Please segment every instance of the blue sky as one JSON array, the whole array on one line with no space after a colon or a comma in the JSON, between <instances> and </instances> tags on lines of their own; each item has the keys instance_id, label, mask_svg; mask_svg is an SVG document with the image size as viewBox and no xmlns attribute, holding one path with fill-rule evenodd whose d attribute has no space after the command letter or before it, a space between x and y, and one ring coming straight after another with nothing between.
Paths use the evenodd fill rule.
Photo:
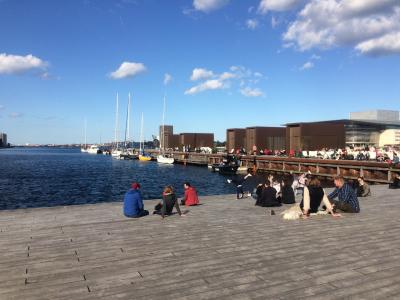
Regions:
<instances>
[{"instance_id":1,"label":"blue sky","mask_svg":"<svg viewBox=\"0 0 400 300\"><path fill-rule=\"evenodd\" d=\"M158 132L158 126L161 122L163 94L167 95L166 123L174 125L175 132L214 132L216 139L225 140L226 128L254 126L274 126L292 122L346 118L350 112L377 108L400 110L400 2L396 0L248 0L194 0L189 1L135 0L96 1L92 0L57 1L1 0L0 5L0 130L6 132L11 143L80 143L83 139L84 121L86 117L88 143L114 140L115 108L116 92L120 97L120 131L123 136L128 91L132 93L131 128L134 141L139 139L140 113L144 114L145 139Z\"/></svg>"}]
</instances>

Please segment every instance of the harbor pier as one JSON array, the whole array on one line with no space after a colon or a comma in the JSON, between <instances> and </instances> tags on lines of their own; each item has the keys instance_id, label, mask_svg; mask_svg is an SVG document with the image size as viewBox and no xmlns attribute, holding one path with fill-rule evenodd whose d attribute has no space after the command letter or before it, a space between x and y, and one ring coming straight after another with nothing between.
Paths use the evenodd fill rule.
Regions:
<instances>
[{"instance_id":1,"label":"harbor pier","mask_svg":"<svg viewBox=\"0 0 400 300\"><path fill-rule=\"evenodd\" d=\"M274 208L276 215L271 215L271 209L256 207L250 197L237 201L235 195L208 196L199 198L202 205L188 208L184 218L176 214L163 219L154 214L137 220L123 217L121 202L61 207L9 210L0 212L0 299L236 299L397 299L400 292L400 257L399 190L388 190L387 185L371 186L372 196L360 199L361 214L346 214L339 218L328 216L313 216L307 220L286 221L278 214L289 206ZM151 210L157 201L145 201L145 208Z\"/></svg>"},{"instance_id":2,"label":"harbor pier","mask_svg":"<svg viewBox=\"0 0 400 300\"><path fill-rule=\"evenodd\" d=\"M355 179L362 175L366 181L377 183L390 183L394 174L400 174L400 168L392 166L390 164L382 162L349 160L341 160L321 159L271 156L239 155L238 157L241 162L241 167L247 169L255 169L261 172L291 173L300 174L309 171L314 175L326 178L332 178L337 175L341 175L346 179ZM167 152L175 158L176 163L204 166L218 164L222 162L226 155L222 154L211 154L188 152Z\"/></svg>"}]
</instances>

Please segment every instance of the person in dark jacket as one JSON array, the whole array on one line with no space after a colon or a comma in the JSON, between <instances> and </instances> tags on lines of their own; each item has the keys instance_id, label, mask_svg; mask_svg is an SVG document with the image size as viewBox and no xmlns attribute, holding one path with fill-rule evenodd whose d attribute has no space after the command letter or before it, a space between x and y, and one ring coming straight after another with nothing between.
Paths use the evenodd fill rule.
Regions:
<instances>
[{"instance_id":1,"label":"person in dark jacket","mask_svg":"<svg viewBox=\"0 0 400 300\"><path fill-rule=\"evenodd\" d=\"M357 182L358 180L357 196L360 197L366 197L371 195L371 193L369 185L365 182L363 177L358 177Z\"/></svg>"},{"instance_id":2,"label":"person in dark jacket","mask_svg":"<svg viewBox=\"0 0 400 300\"><path fill-rule=\"evenodd\" d=\"M158 214L162 216L163 219L166 215L171 215L174 207L175 207L180 216L184 216L185 215L181 213L178 201L176 196L173 190L172 186L166 186L164 189L162 196L162 201L158 204L155 207L153 214Z\"/></svg>"},{"instance_id":3,"label":"person in dark jacket","mask_svg":"<svg viewBox=\"0 0 400 300\"><path fill-rule=\"evenodd\" d=\"M137 218L148 215L150 213L146 210L144 210L144 207L141 193L140 192L140 184L134 181L131 185L131 189L128 190L125 195L124 198L123 212L126 217Z\"/></svg>"},{"instance_id":4,"label":"person in dark jacket","mask_svg":"<svg viewBox=\"0 0 400 300\"><path fill-rule=\"evenodd\" d=\"M389 184L389 188L392 189L399 189L400 187L400 174L395 174L393 178L393 182Z\"/></svg>"},{"instance_id":5,"label":"person in dark jacket","mask_svg":"<svg viewBox=\"0 0 400 300\"><path fill-rule=\"evenodd\" d=\"M244 177L239 175L235 175L232 179L227 179L228 184L229 183L233 183L236 187L237 199L240 199L244 197L243 183L245 179Z\"/></svg>"},{"instance_id":6,"label":"person in dark jacket","mask_svg":"<svg viewBox=\"0 0 400 300\"><path fill-rule=\"evenodd\" d=\"M333 205L330 202L322 187L318 178L314 176L310 180L304 188L303 199L300 204L300 207L303 213L303 218L307 217L312 213L317 213L321 202L324 202L325 207L330 214L335 217L337 217L341 215L336 213L335 214Z\"/></svg>"},{"instance_id":7,"label":"person in dark jacket","mask_svg":"<svg viewBox=\"0 0 400 300\"><path fill-rule=\"evenodd\" d=\"M281 198L281 202L284 204L293 204L296 202L295 199L294 190L293 192L292 183L293 183L290 177L284 177L283 179L280 196Z\"/></svg>"},{"instance_id":8,"label":"person in dark jacket","mask_svg":"<svg viewBox=\"0 0 400 300\"><path fill-rule=\"evenodd\" d=\"M263 189L262 190L261 197L258 198L255 204L255 205L265 207L275 207L283 205L277 200L276 196L277 192L275 188L271 187L271 184L269 180L267 180L264 185Z\"/></svg>"}]
</instances>

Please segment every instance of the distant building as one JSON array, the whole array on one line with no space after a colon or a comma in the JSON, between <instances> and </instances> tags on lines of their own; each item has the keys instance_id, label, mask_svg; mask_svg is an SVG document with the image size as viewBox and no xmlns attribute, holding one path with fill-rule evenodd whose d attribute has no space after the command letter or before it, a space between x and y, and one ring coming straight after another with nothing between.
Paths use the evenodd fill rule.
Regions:
<instances>
[{"instance_id":1,"label":"distant building","mask_svg":"<svg viewBox=\"0 0 400 300\"><path fill-rule=\"evenodd\" d=\"M286 124L286 150L319 150L323 148L343 148L347 146L381 146L385 139L380 141L381 136L388 130L400 130L400 121L358 120L340 119L342 120L334 120L315 122L303 122Z\"/></svg>"},{"instance_id":2,"label":"distant building","mask_svg":"<svg viewBox=\"0 0 400 300\"><path fill-rule=\"evenodd\" d=\"M212 133L181 133L179 143L180 141L180 146L188 147L191 149L206 147L213 148L214 146L214 134Z\"/></svg>"},{"instance_id":3,"label":"distant building","mask_svg":"<svg viewBox=\"0 0 400 300\"><path fill-rule=\"evenodd\" d=\"M286 141L285 142L286 134L286 128L282 127L246 127L246 148L247 152L251 152L254 146L257 147L257 150L262 150L266 149L273 150L280 150L285 149Z\"/></svg>"},{"instance_id":4,"label":"distant building","mask_svg":"<svg viewBox=\"0 0 400 300\"><path fill-rule=\"evenodd\" d=\"M361 120L382 121L386 121L390 122L392 121L396 122L400 121L399 116L399 111L385 110L370 110L372 111L352 112L350 114L350 120Z\"/></svg>"},{"instance_id":5,"label":"distant building","mask_svg":"<svg viewBox=\"0 0 400 300\"><path fill-rule=\"evenodd\" d=\"M7 136L7 134L5 133L0 133L0 147L8 147Z\"/></svg>"},{"instance_id":6,"label":"distant building","mask_svg":"<svg viewBox=\"0 0 400 300\"><path fill-rule=\"evenodd\" d=\"M188 133L174 134L173 127L172 125L165 125L163 130L162 124L159 129L160 131L160 143L167 149L171 149L178 148L182 149L183 146L190 147L191 149L203 147L207 147L214 148L214 133Z\"/></svg>"},{"instance_id":7,"label":"distant building","mask_svg":"<svg viewBox=\"0 0 400 300\"><path fill-rule=\"evenodd\" d=\"M226 144L226 148L229 152L233 149L241 149L246 147L246 129L240 128L233 128L231 129L227 129Z\"/></svg>"},{"instance_id":8,"label":"distant building","mask_svg":"<svg viewBox=\"0 0 400 300\"><path fill-rule=\"evenodd\" d=\"M263 127L257 126L255 127L248 127L243 129L239 128L227 129L227 140L226 147L228 151L240 149L244 148L248 153L252 152L254 146L259 150L269 149L270 150L278 150L285 149L286 145L286 128L282 127Z\"/></svg>"},{"instance_id":9,"label":"distant building","mask_svg":"<svg viewBox=\"0 0 400 300\"><path fill-rule=\"evenodd\" d=\"M171 125L163 125L165 126L160 125L159 130L160 144L161 148L163 146L166 148L173 148L172 145L173 144L171 139L169 137L173 135L173 126Z\"/></svg>"}]
</instances>

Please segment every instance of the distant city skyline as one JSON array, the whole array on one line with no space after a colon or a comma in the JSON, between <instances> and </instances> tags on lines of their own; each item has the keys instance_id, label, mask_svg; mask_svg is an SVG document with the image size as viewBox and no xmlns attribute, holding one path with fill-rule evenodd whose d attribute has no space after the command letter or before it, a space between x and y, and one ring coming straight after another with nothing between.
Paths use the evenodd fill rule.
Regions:
<instances>
[{"instance_id":1,"label":"distant city skyline","mask_svg":"<svg viewBox=\"0 0 400 300\"><path fill-rule=\"evenodd\" d=\"M366 1L334 0L192 0L159 1L155 0L59 1L0 0L0 132L6 133L11 144L64 144L84 142L84 124L87 119L87 143L109 142L114 140L116 94L119 94L119 138L123 140L128 92L132 95L130 131L134 141L138 141L140 134L140 114L144 113L144 136L147 141L157 134L162 120L163 96L167 98L166 124L173 125L176 132L213 132L216 140L225 141L227 128L258 126L279 126L285 123L349 118L349 113L377 109L400 110L400 2L396 0L370 0Z\"/></svg>"}]
</instances>

